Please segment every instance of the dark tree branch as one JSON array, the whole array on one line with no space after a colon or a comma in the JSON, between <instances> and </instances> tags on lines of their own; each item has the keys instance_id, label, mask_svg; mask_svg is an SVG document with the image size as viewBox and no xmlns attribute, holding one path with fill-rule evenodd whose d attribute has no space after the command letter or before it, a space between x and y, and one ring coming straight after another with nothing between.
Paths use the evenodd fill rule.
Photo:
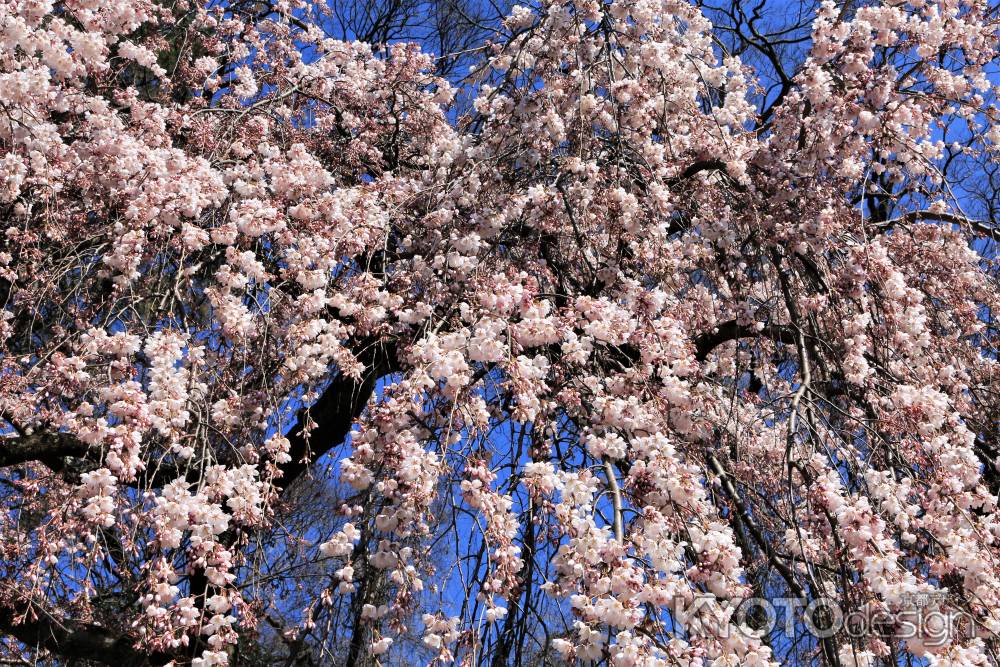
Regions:
<instances>
[{"instance_id":1,"label":"dark tree branch","mask_svg":"<svg viewBox=\"0 0 1000 667\"><path fill-rule=\"evenodd\" d=\"M786 326L773 324L767 325L760 331L743 327L737 324L736 320L730 320L718 326L714 332L703 334L695 338L696 358L700 361L705 361L710 353L720 344L736 339L757 337L768 338L775 342L779 342L787 344L794 344L796 340L794 332L790 327Z\"/></svg>"},{"instance_id":2,"label":"dark tree branch","mask_svg":"<svg viewBox=\"0 0 1000 667\"><path fill-rule=\"evenodd\" d=\"M365 366L361 380L341 375L335 377L314 404L299 412L297 428L289 435L291 461L280 466L284 474L276 483L281 489L286 488L324 454L344 440L370 398L379 379L398 369L393 350L380 340L367 339L358 347L357 358ZM92 466L98 462L90 459L97 452L72 434L63 432L37 432L29 435L0 439L0 468L33 462L43 463L56 473L81 467L68 465L68 459L83 459ZM171 464L164 464L148 475L141 476L133 484L155 488L172 481L184 473ZM307 420L311 421L311 428L307 438L302 429Z\"/></svg>"},{"instance_id":3,"label":"dark tree branch","mask_svg":"<svg viewBox=\"0 0 1000 667\"><path fill-rule=\"evenodd\" d=\"M368 339L355 354L365 369L361 378L357 379L342 375L335 377L317 401L300 413L297 426L289 435L291 461L280 466L284 474L275 484L284 490L323 455L344 441L354 422L361 414L373 393L379 379L399 369L393 348L381 341ZM306 435L303 428L307 426L311 427Z\"/></svg>"},{"instance_id":4,"label":"dark tree branch","mask_svg":"<svg viewBox=\"0 0 1000 667\"><path fill-rule=\"evenodd\" d=\"M132 639L99 625L68 619L60 619L41 610L21 603L20 609L7 607L0 608L0 631L30 648L41 648L73 660L89 660L116 667L148 667L166 664L172 660L172 656L159 652L145 652L136 648Z\"/></svg>"},{"instance_id":5,"label":"dark tree branch","mask_svg":"<svg viewBox=\"0 0 1000 667\"><path fill-rule=\"evenodd\" d=\"M960 227L967 227L981 234L996 239L1000 233L1000 229L985 221L972 219L949 213L937 213L930 211L923 210L910 212L876 224L880 229L889 230L901 224L908 224L916 222L938 222L956 225Z\"/></svg>"},{"instance_id":6,"label":"dark tree branch","mask_svg":"<svg viewBox=\"0 0 1000 667\"><path fill-rule=\"evenodd\" d=\"M62 432L41 432L22 436L0 439L0 468L31 462L41 462L57 472L64 467L63 459L67 457L85 457L90 447L71 434Z\"/></svg>"}]
</instances>

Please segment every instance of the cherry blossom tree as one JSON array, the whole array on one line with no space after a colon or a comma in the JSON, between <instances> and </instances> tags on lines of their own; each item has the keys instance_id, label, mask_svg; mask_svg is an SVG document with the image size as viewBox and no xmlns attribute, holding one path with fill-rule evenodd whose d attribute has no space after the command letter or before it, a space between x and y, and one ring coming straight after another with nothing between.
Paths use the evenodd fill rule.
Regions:
<instances>
[{"instance_id":1,"label":"cherry blossom tree","mask_svg":"<svg viewBox=\"0 0 1000 667\"><path fill-rule=\"evenodd\" d=\"M7 664L212 665L779 665L997 665L1000 630L1000 394L997 389L998 36L1000 6L981 0L842 0L749 6L667 0L548 0L513 8L496 22L458 2L439 3L437 55L406 39L413 3L387 3L366 14L349 3L114 0L0 1L0 410L5 436L0 442L0 655ZM750 632L740 611L748 600L781 600L881 618L863 634L810 632L795 618L784 631ZM946 633L900 633L904 618L929 611L965 619Z\"/></svg>"}]
</instances>

